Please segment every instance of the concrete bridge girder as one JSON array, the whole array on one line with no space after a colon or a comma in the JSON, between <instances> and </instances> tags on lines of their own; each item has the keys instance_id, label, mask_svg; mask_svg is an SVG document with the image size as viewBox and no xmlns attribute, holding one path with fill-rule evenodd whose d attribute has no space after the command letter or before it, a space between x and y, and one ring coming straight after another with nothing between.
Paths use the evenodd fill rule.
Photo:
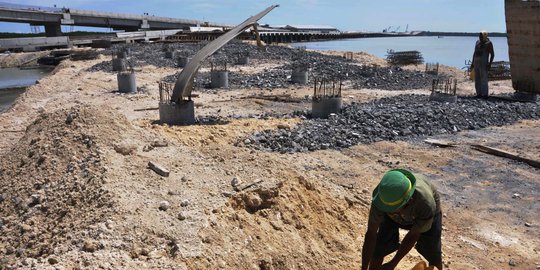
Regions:
<instances>
[{"instance_id":1,"label":"concrete bridge girder","mask_svg":"<svg viewBox=\"0 0 540 270\"><path fill-rule=\"evenodd\" d=\"M51 11L51 9L36 7L32 9L28 8L23 9L8 7L0 5L0 21L22 23L28 23L32 25L45 25L48 30L46 30L47 35L53 35L54 36L60 34L57 30L61 24L94 27L98 27L135 30L142 29L160 30L177 29L181 29L190 26L203 25L221 27L229 27L229 25L185 19L179 19L149 16L125 14L106 12L99 12L71 9L69 10L59 9Z\"/></svg>"},{"instance_id":2,"label":"concrete bridge girder","mask_svg":"<svg viewBox=\"0 0 540 270\"><path fill-rule=\"evenodd\" d=\"M37 13L21 12L17 11L5 10L0 9L0 21L12 22L27 23L33 24L54 23L60 22L61 15L57 14Z\"/></svg>"}]
</instances>

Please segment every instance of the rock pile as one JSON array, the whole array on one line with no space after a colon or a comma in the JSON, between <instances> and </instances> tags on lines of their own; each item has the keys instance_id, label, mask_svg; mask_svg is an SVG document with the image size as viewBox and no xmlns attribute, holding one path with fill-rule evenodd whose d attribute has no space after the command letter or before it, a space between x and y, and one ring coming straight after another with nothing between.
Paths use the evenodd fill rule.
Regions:
<instances>
[{"instance_id":1,"label":"rock pile","mask_svg":"<svg viewBox=\"0 0 540 270\"><path fill-rule=\"evenodd\" d=\"M454 104L430 102L427 96L419 95L403 95L378 100L363 104L353 104L344 108L341 114L333 116L328 119L313 119L307 120L292 129L266 130L241 139L237 144L267 151L290 152L301 152L332 148L337 149L349 147L361 143L370 143L385 140L392 140L454 133L464 130L474 130L492 126L500 126L510 124L523 119L540 119L540 103L521 103L498 100L485 100L469 98L461 98Z\"/></svg>"},{"instance_id":2,"label":"rock pile","mask_svg":"<svg viewBox=\"0 0 540 270\"><path fill-rule=\"evenodd\" d=\"M205 62L205 66L209 66L210 62L234 64L239 54L249 54L250 59L257 63L281 61L286 61L286 64L280 67L265 70L257 74L229 73L229 84L234 87L241 88L287 88L290 84L290 77L294 67L300 65L309 67L310 81L315 77L320 78L339 79L352 81L355 88L395 90L412 89L417 89L429 87L436 76L419 72L412 72L396 67L382 67L370 65L362 65L338 56L325 55L321 53L289 48L281 46L268 46L266 51L260 51L256 46L239 42L234 42L226 45ZM163 49L164 44L134 44L130 46L131 52L128 62L135 67L146 65L152 65L160 67L177 67L177 60L166 58ZM206 43L190 44L171 44L165 49L178 51L183 55L192 56ZM195 86L200 89L208 88L210 82L210 73L199 73L196 78ZM112 72L112 67L110 61L104 61L91 67L89 71L99 71ZM177 73L163 78L163 80L171 82L176 81ZM121 47L111 49L109 55L115 50Z\"/></svg>"}]
</instances>

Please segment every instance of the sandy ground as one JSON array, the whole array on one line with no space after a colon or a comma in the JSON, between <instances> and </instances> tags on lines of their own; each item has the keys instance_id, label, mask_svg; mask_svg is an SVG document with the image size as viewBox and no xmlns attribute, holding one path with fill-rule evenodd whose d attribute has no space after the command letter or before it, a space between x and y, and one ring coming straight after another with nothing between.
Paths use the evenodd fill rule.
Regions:
<instances>
[{"instance_id":1,"label":"sandy ground","mask_svg":"<svg viewBox=\"0 0 540 270\"><path fill-rule=\"evenodd\" d=\"M99 123L80 121L81 127L94 136L102 157L103 187L111 196L116 211L104 214L103 222L79 230L104 229L95 239L101 247L96 250L88 249L79 242L65 243L46 258L22 260L11 255L7 259L21 268L54 269L359 269L371 191L386 170L400 166L428 175L442 192L444 266L449 269L540 269L540 199L540 170L521 163L475 151L468 145L478 143L515 151L532 158L540 159L540 121L525 121L508 126L461 132L454 136L437 137L457 143L454 148L438 148L419 141L388 141L356 146L340 151L328 150L305 153L285 154L261 152L234 146L240 138L256 131L294 126L301 119L232 119L226 123L210 125L170 126L157 124L158 79L177 70L145 66L137 74L137 85L146 92L132 95L117 94L116 75L102 72L88 73L85 69L104 60L104 56L92 61L65 61L50 75L28 90L11 109L0 115L0 159L5 161L24 140L37 135L35 119L56 113L65 116L74 106L84 111L85 119L100 118ZM287 112L310 107L310 103L284 103L245 97L261 94L290 94L296 98L312 94L310 87L294 87L289 89L265 90L226 90L201 94L195 101L197 115L243 116L265 112ZM430 94L428 90L393 91L344 89L345 102L361 102L386 96L410 93ZM459 78L459 95L473 95L473 84L465 79L459 70L443 66L442 70ZM170 177L162 177L147 168L148 161L154 161L171 170ZM509 80L489 83L493 93L505 93L513 91ZM357 52L355 59L361 64L386 64L380 58ZM409 269L422 258L413 250L396 269ZM261 183L235 194L230 182L236 177L245 185L262 179ZM122 155L116 149L120 144L131 148L130 154ZM172 204L166 212L158 210L161 200ZM147 147L156 141L167 141L166 147ZM244 67L241 72L252 72L256 67Z\"/></svg>"}]
</instances>

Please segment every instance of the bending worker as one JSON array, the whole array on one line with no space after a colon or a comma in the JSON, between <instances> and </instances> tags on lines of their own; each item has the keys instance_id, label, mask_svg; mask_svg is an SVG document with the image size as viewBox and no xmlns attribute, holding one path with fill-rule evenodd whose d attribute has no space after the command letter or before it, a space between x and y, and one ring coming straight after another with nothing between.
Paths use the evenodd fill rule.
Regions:
<instances>
[{"instance_id":1,"label":"bending worker","mask_svg":"<svg viewBox=\"0 0 540 270\"><path fill-rule=\"evenodd\" d=\"M367 231L365 235L362 253L362 270L369 270L384 269L394 269L400 261L415 245L418 252L428 261L430 265L442 270L441 243L442 218L439 195L435 186L428 181L425 177L402 169L395 169L387 172L373 192ZM409 230L400 245L399 239L399 228ZM384 257L397 250L395 256L386 264L382 265Z\"/></svg>"},{"instance_id":2,"label":"bending worker","mask_svg":"<svg viewBox=\"0 0 540 270\"><path fill-rule=\"evenodd\" d=\"M491 67L494 57L494 51L492 42L489 40L488 35L486 31L482 31L479 35L479 39L476 43L471 66L471 69L474 69L475 75L475 86L477 97L486 98L488 97L488 71Z\"/></svg>"}]
</instances>

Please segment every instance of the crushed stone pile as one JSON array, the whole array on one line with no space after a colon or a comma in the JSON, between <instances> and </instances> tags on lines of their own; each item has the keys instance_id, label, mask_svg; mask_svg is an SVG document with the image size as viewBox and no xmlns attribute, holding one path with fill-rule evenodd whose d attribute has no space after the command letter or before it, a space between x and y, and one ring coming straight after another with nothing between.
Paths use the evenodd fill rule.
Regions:
<instances>
[{"instance_id":1,"label":"crushed stone pile","mask_svg":"<svg viewBox=\"0 0 540 270\"><path fill-rule=\"evenodd\" d=\"M0 164L0 270L14 265L14 262L27 262L26 258L44 258L55 255L60 255L73 250L91 251L101 248L94 240L102 233L97 224L105 222L110 214L116 210L110 193L104 187L106 168L101 146L107 142L103 138L109 138L122 133L129 122L111 109L91 109L87 107L76 106L70 109L64 109L52 113L42 114L26 129L26 133L9 154L1 157ZM17 265L16 268L29 266Z\"/></svg>"},{"instance_id":2,"label":"crushed stone pile","mask_svg":"<svg viewBox=\"0 0 540 270\"><path fill-rule=\"evenodd\" d=\"M352 63L350 60L335 56L324 55L317 52L305 52L303 53L297 53L296 60L282 67L282 69L291 70L298 66L309 67L310 71L311 77L331 79L334 80L350 80L353 84L353 89L375 89L394 90L417 89L427 88L437 76L420 72L407 71L399 67L383 67L372 65L360 65Z\"/></svg>"},{"instance_id":3,"label":"crushed stone pile","mask_svg":"<svg viewBox=\"0 0 540 270\"><path fill-rule=\"evenodd\" d=\"M238 145L244 145L261 150L283 152L300 152L324 149L340 149L363 143L370 143L385 140L393 140L456 133L462 130L475 130L492 126L499 126L511 124L524 119L540 119L540 103L521 103L493 99L485 100L466 97L460 98L454 104L434 102L429 101L428 96L418 95L401 95L360 104L354 103L343 108L342 112L327 119L311 119L304 121L294 128L285 128L277 130L266 130L252 135L237 142Z\"/></svg>"},{"instance_id":4,"label":"crushed stone pile","mask_svg":"<svg viewBox=\"0 0 540 270\"><path fill-rule=\"evenodd\" d=\"M318 52L308 51L280 46L267 46L265 51L261 51L255 45L239 42L232 42L220 49L205 62L204 66L209 67L211 62L218 64L223 63L233 66L239 55L249 55L252 64L280 61L287 62L282 67L267 69L257 74L229 73L229 84L234 87L243 88L258 88L262 89L285 88L292 84L290 80L293 68L300 66L307 67L309 71L309 81L312 82L314 78L323 78L336 80L351 81L354 89L380 89L391 90L420 89L429 87L436 76L422 72L407 71L399 67L383 67L371 65L362 65L339 56L322 54ZM192 56L207 43L175 43L171 44L146 44L118 45L103 53L110 56L114 51L130 47L129 63L135 67L140 67L146 65L153 65L159 67L177 68L176 56L171 59L165 57L164 48L174 51L186 56ZM210 74L206 72L199 72L195 80L195 86L203 91L210 86ZM90 67L89 71L99 71L112 72L111 60L107 60ZM179 73L166 76L161 80L174 83Z\"/></svg>"}]
</instances>

